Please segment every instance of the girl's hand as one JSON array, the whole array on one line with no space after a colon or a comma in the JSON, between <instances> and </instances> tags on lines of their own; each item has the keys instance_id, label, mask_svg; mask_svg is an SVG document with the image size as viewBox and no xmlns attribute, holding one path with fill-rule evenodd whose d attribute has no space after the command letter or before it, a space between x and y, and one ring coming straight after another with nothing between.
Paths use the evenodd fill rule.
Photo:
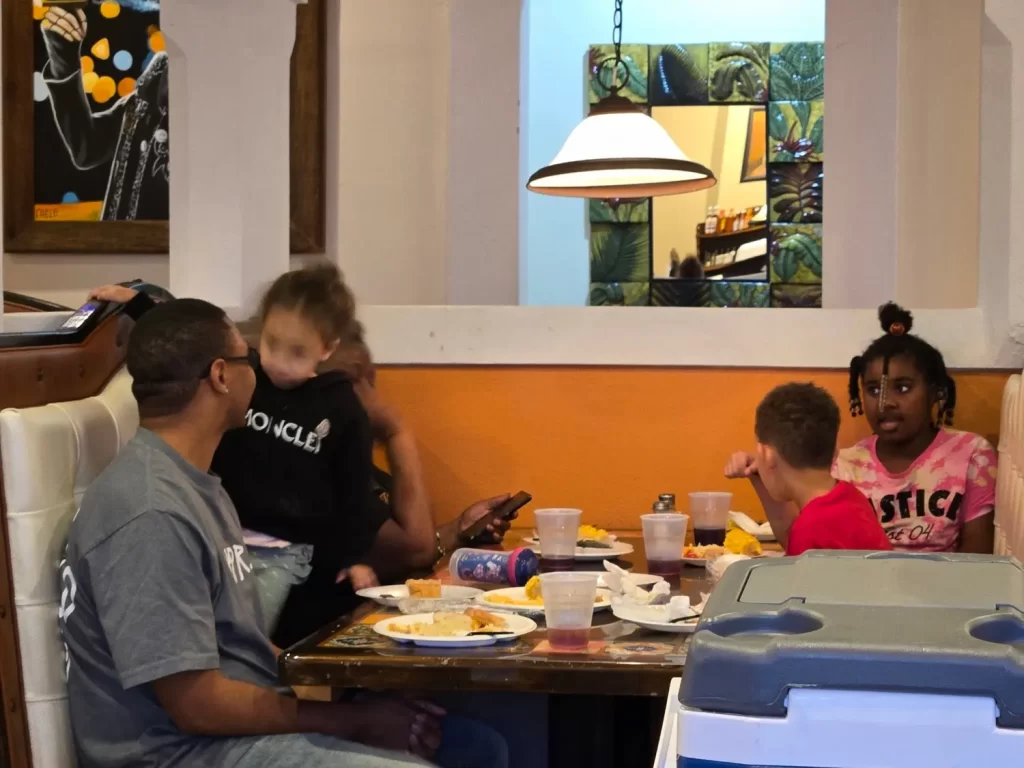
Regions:
<instances>
[{"instance_id":1,"label":"girl's hand","mask_svg":"<svg viewBox=\"0 0 1024 768\"><path fill-rule=\"evenodd\" d=\"M731 479L737 479L748 478L757 475L758 471L755 457L743 452L736 452L730 458L725 467L724 472L725 477Z\"/></svg>"},{"instance_id":2,"label":"girl's hand","mask_svg":"<svg viewBox=\"0 0 1024 768\"><path fill-rule=\"evenodd\" d=\"M364 565L354 565L348 568L340 570L335 581L339 584L345 581L351 581L354 592L374 587L379 586L379 582L376 574L371 567Z\"/></svg>"},{"instance_id":3,"label":"girl's hand","mask_svg":"<svg viewBox=\"0 0 1024 768\"><path fill-rule=\"evenodd\" d=\"M118 285L105 285L93 289L88 293L88 298L123 304L127 304L139 293L134 289Z\"/></svg>"}]
</instances>

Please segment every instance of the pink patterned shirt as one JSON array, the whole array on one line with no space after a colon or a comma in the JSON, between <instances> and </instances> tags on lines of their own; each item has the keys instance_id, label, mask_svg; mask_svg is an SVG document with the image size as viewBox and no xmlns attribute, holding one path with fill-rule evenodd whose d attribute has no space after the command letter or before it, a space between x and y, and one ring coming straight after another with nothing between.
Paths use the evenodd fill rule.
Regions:
<instances>
[{"instance_id":1,"label":"pink patterned shirt","mask_svg":"<svg viewBox=\"0 0 1024 768\"><path fill-rule=\"evenodd\" d=\"M954 551L964 523L994 512L997 454L985 439L975 434L943 428L931 444L903 474L891 475L878 459L875 448L877 437L872 436L839 453L833 467L833 477L852 483L868 498L895 549L914 551Z\"/></svg>"}]
</instances>

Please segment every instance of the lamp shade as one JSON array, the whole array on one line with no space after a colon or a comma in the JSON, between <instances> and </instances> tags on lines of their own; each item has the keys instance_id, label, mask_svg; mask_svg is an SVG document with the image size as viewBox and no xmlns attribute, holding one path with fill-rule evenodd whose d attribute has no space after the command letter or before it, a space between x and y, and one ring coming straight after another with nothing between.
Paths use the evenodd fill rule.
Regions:
<instances>
[{"instance_id":1,"label":"lamp shade","mask_svg":"<svg viewBox=\"0 0 1024 768\"><path fill-rule=\"evenodd\" d=\"M688 193L709 188L718 183L711 170L687 157L662 126L622 97L611 96L597 104L590 115L574 129L553 161L530 177L526 188L538 193L559 196L606 199L611 198L637 198Z\"/></svg>"}]
</instances>

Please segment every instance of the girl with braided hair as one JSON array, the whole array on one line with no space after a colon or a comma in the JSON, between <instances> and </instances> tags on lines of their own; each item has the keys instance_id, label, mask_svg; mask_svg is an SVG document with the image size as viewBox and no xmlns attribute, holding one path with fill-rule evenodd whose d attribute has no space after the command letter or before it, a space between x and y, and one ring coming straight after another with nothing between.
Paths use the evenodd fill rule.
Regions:
<instances>
[{"instance_id":1,"label":"girl with braided hair","mask_svg":"<svg viewBox=\"0 0 1024 768\"><path fill-rule=\"evenodd\" d=\"M851 361L849 376L850 411L854 416L865 415L874 435L839 453L832 472L837 479L853 483L870 501L893 546L902 550L992 553L994 536L993 519L997 457L994 450L982 436L952 429L957 389L939 350L912 333L912 314L892 302L881 307L878 315L885 333Z\"/></svg>"}]
</instances>

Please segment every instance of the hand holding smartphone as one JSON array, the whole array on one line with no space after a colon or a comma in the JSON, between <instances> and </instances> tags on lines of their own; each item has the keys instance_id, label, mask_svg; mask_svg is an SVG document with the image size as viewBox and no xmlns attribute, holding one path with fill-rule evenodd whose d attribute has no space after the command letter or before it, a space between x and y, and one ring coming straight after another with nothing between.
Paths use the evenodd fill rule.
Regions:
<instances>
[{"instance_id":1,"label":"hand holding smartphone","mask_svg":"<svg viewBox=\"0 0 1024 768\"><path fill-rule=\"evenodd\" d=\"M487 514L484 515L461 532L461 538L466 541L471 541L484 532L491 523L509 519L520 509L532 501L532 496L524 491L520 491Z\"/></svg>"}]
</instances>

